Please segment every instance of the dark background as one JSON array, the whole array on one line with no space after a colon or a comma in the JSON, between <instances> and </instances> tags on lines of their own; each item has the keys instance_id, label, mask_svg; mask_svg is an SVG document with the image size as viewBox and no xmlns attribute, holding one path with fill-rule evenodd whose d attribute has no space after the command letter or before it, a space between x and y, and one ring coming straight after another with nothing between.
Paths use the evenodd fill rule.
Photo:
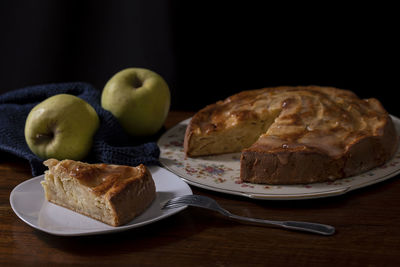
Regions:
<instances>
[{"instance_id":1,"label":"dark background","mask_svg":"<svg viewBox=\"0 0 400 267\"><path fill-rule=\"evenodd\" d=\"M31 85L57 82L80 81L89 82L101 91L108 79L118 71L128 67L144 67L156 71L168 81L172 95L172 110L197 110L203 106L243 90L280 85L324 85L353 90L362 98L377 97L390 113L399 116L397 91L398 61L398 16L394 7L362 4L354 7L347 5L295 5L287 3L283 6L257 5L249 1L90 1L1 1L0 6L0 93Z\"/></svg>"}]
</instances>

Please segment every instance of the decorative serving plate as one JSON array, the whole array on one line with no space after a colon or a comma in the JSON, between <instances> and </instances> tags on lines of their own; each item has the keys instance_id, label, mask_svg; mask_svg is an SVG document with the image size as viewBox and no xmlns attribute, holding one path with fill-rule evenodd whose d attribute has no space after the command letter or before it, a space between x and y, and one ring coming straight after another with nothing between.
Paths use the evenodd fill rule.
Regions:
<instances>
[{"instance_id":1,"label":"decorative serving plate","mask_svg":"<svg viewBox=\"0 0 400 267\"><path fill-rule=\"evenodd\" d=\"M280 200L315 198L339 195L353 190L380 182L395 176L400 173L400 147L392 159L382 166L376 168L356 176L341 179L331 182L318 183L299 185L276 185L254 184L242 182L239 178L240 170L240 153L190 158L185 156L183 146L185 130L191 118L181 122L162 135L158 142L158 144L161 150L160 161L162 165L180 177L188 183L195 186L211 190L225 193L260 199L282 199ZM400 133L400 119L396 117L392 116L397 132Z\"/></svg>"}]
</instances>

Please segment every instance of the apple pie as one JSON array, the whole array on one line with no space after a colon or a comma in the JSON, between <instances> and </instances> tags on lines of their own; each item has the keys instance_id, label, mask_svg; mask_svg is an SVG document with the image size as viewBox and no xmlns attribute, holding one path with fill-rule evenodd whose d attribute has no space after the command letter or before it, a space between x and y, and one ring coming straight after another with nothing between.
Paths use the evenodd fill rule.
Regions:
<instances>
[{"instance_id":1,"label":"apple pie","mask_svg":"<svg viewBox=\"0 0 400 267\"><path fill-rule=\"evenodd\" d=\"M246 182L272 184L298 184L329 181L359 174L382 164L392 157L397 148L398 138L391 118L378 100L374 98L361 100L351 91L329 87L309 86L281 87L244 91L207 106L194 115L186 130L184 142L184 150L187 156L192 157L237 152L241 152L240 167L240 179Z\"/></svg>"},{"instance_id":2,"label":"apple pie","mask_svg":"<svg viewBox=\"0 0 400 267\"><path fill-rule=\"evenodd\" d=\"M91 164L70 160L65 160L59 161L55 159L48 159L43 163L48 167L42 185L44 189L46 199L51 202L105 223L114 226L119 226L127 223L140 214L150 205L155 198L156 194L155 184L151 174L146 167L142 164L136 167L102 164Z\"/></svg>"}]
</instances>

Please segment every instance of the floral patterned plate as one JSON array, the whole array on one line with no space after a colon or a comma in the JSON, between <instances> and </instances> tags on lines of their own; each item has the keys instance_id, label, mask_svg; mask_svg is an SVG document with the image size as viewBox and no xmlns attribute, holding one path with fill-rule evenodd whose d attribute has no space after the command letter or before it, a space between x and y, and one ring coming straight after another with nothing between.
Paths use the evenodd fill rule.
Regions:
<instances>
[{"instance_id":1,"label":"floral patterned plate","mask_svg":"<svg viewBox=\"0 0 400 267\"><path fill-rule=\"evenodd\" d=\"M239 177L240 167L240 153L229 154L194 158L185 157L183 149L183 144L186 127L190 120L190 118L170 129L162 135L158 142L158 144L161 150L160 161L162 165L180 177L189 184L210 190L252 198L261 199L277 199L282 200L315 198L333 196L343 194L352 190L374 184L395 176L400 173L400 147L393 158L384 165L371 170L356 176L341 179L331 182L318 183L299 185L265 185L247 183L240 181ZM396 117L392 116L397 132L400 133L400 119Z\"/></svg>"}]
</instances>

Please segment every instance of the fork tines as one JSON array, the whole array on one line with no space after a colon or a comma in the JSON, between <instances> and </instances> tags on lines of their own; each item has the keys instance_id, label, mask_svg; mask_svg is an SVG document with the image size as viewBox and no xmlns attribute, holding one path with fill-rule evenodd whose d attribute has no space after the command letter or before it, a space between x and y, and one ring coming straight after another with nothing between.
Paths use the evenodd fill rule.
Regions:
<instances>
[{"instance_id":1,"label":"fork tines","mask_svg":"<svg viewBox=\"0 0 400 267\"><path fill-rule=\"evenodd\" d=\"M201 199L194 195L183 195L169 200L163 205L162 209L168 209L175 208L187 205L194 202L195 201L201 201L199 200Z\"/></svg>"}]
</instances>

